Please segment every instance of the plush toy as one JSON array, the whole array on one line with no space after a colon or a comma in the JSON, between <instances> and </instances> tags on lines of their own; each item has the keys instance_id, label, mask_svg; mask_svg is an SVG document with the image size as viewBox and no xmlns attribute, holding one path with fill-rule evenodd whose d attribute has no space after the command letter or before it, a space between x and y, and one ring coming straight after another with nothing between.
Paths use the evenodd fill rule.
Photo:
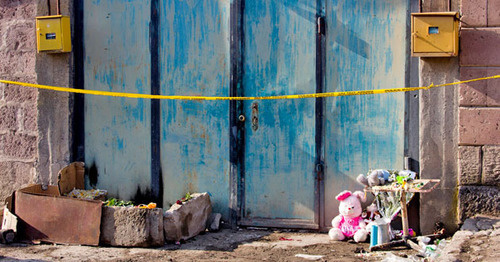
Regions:
<instances>
[{"instance_id":1,"label":"plush toy","mask_svg":"<svg viewBox=\"0 0 500 262\"><path fill-rule=\"evenodd\" d=\"M394 178L391 178L395 181L400 184L404 183L402 182L405 181L410 181L416 179L417 174L415 172L408 170L402 170L397 173Z\"/></svg>"},{"instance_id":2,"label":"plush toy","mask_svg":"<svg viewBox=\"0 0 500 262\"><path fill-rule=\"evenodd\" d=\"M366 240L368 233L365 228L366 225L361 216L362 211L361 202L366 200L364 193L359 191L352 193L349 191L344 191L335 198L340 201L339 212L341 213L332 220L332 228L329 232L330 239L335 240L343 240L346 238L353 238L357 242L362 242Z\"/></svg>"},{"instance_id":3,"label":"plush toy","mask_svg":"<svg viewBox=\"0 0 500 262\"><path fill-rule=\"evenodd\" d=\"M381 215L377 207L373 202L372 204L366 207L366 211L362 213L361 217L362 216L364 220L367 224L381 218Z\"/></svg>"},{"instance_id":4,"label":"plush toy","mask_svg":"<svg viewBox=\"0 0 500 262\"><path fill-rule=\"evenodd\" d=\"M361 184L365 186L373 186L384 185L388 180L389 182L390 173L386 170L381 169L377 169L372 171L367 175L366 176L362 174L359 175L356 180Z\"/></svg>"},{"instance_id":5,"label":"plush toy","mask_svg":"<svg viewBox=\"0 0 500 262\"><path fill-rule=\"evenodd\" d=\"M365 228L368 233L371 234L372 225L377 225L377 221L378 221L383 218L382 217L382 216L378 210L378 207L374 204L376 203L372 203L372 204L366 207L366 211L362 213L361 217L362 216L366 224Z\"/></svg>"}]
</instances>

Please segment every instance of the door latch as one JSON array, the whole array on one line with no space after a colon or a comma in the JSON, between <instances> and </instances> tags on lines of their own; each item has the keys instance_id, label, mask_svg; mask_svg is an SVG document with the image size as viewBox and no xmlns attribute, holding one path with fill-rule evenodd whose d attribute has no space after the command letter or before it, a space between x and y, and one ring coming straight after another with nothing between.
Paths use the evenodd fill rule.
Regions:
<instances>
[{"instance_id":1,"label":"door latch","mask_svg":"<svg viewBox=\"0 0 500 262\"><path fill-rule=\"evenodd\" d=\"M315 168L316 174L316 178L318 181L322 181L324 177L324 165L323 163L320 163L316 164Z\"/></svg>"},{"instance_id":2,"label":"door latch","mask_svg":"<svg viewBox=\"0 0 500 262\"><path fill-rule=\"evenodd\" d=\"M325 18L322 16L318 16L317 19L317 31L318 35L325 35L326 27L325 22Z\"/></svg>"},{"instance_id":3,"label":"door latch","mask_svg":"<svg viewBox=\"0 0 500 262\"><path fill-rule=\"evenodd\" d=\"M259 109L258 104L259 103L255 102L251 104L252 114L252 120L251 118L252 125L252 129L253 131L257 131L259 126L259 118L258 120L259 114Z\"/></svg>"}]
</instances>

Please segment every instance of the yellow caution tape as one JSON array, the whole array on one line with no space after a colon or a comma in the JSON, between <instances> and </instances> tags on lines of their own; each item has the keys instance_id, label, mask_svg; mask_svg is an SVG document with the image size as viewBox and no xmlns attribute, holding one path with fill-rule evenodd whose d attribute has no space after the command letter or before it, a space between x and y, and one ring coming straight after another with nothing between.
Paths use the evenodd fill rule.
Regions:
<instances>
[{"instance_id":1,"label":"yellow caution tape","mask_svg":"<svg viewBox=\"0 0 500 262\"><path fill-rule=\"evenodd\" d=\"M492 76L461 81L437 85L432 84L428 86L420 87L411 87L387 89L364 90L356 91L333 92L306 94L272 96L250 97L221 97L199 96L166 95L154 95L104 91L81 89L34 84L19 82L4 80L0 80L0 83L10 84L15 85L62 92L67 92L85 94L104 96L133 98L154 99L183 100L267 100L290 99L315 98L346 96L363 95L378 94L398 92L404 92L428 89L435 87L441 87L461 84L464 83L500 78L500 74Z\"/></svg>"}]
</instances>

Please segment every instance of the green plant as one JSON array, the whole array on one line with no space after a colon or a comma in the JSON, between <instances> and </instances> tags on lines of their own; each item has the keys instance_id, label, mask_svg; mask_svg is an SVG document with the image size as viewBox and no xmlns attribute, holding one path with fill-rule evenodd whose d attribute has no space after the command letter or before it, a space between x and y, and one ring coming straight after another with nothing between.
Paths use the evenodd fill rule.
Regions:
<instances>
[{"instance_id":1,"label":"green plant","mask_svg":"<svg viewBox=\"0 0 500 262\"><path fill-rule=\"evenodd\" d=\"M126 201L114 198L111 198L104 202L104 205L109 206L122 206L126 207L130 206L134 206L134 203L131 201Z\"/></svg>"},{"instance_id":2,"label":"green plant","mask_svg":"<svg viewBox=\"0 0 500 262\"><path fill-rule=\"evenodd\" d=\"M179 200L176 201L176 204L181 205L185 202L186 202L192 199L194 197L189 193L190 192L186 193L186 195Z\"/></svg>"},{"instance_id":3,"label":"green plant","mask_svg":"<svg viewBox=\"0 0 500 262\"><path fill-rule=\"evenodd\" d=\"M183 202L191 200L193 198L191 194L189 192L187 193L186 193L185 197L181 200L183 200Z\"/></svg>"}]
</instances>

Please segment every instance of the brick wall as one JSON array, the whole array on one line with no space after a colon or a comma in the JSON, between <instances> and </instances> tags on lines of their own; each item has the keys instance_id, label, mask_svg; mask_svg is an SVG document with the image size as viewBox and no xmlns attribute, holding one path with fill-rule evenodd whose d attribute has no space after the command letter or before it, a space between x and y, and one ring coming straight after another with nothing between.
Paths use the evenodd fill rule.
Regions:
<instances>
[{"instance_id":1,"label":"brick wall","mask_svg":"<svg viewBox=\"0 0 500 262\"><path fill-rule=\"evenodd\" d=\"M459 190L459 215L461 220L477 213L500 215L500 79L475 82L460 85L459 90ZM460 78L463 80L500 74L500 0L461 0L461 8L462 16L460 47Z\"/></svg>"},{"instance_id":2,"label":"brick wall","mask_svg":"<svg viewBox=\"0 0 500 262\"><path fill-rule=\"evenodd\" d=\"M16 189L31 182L35 172L35 166L37 159L37 102L38 94L35 89L0 84L0 203ZM0 79L29 82L36 82L35 61L36 52L35 43L35 27L36 1L24 0L0 0Z\"/></svg>"}]
</instances>

